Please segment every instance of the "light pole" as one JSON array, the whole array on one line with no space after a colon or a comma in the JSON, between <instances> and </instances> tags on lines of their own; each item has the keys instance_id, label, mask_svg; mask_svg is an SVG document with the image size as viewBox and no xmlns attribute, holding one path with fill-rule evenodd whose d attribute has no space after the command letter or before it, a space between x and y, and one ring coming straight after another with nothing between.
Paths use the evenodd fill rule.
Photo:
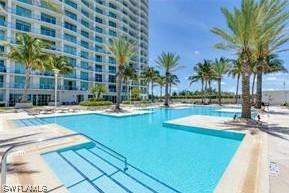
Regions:
<instances>
[{"instance_id":1,"label":"light pole","mask_svg":"<svg viewBox=\"0 0 289 193\"><path fill-rule=\"evenodd\" d=\"M57 94L58 84L58 80L59 70L57 69L53 69L54 73L55 81L55 87L54 92L55 90L54 97L54 106L55 110L54 110L56 114L57 102Z\"/></svg>"},{"instance_id":2,"label":"light pole","mask_svg":"<svg viewBox=\"0 0 289 193\"><path fill-rule=\"evenodd\" d=\"M131 92L132 80L129 80L129 93L130 103L131 105L131 97L132 93Z\"/></svg>"}]
</instances>

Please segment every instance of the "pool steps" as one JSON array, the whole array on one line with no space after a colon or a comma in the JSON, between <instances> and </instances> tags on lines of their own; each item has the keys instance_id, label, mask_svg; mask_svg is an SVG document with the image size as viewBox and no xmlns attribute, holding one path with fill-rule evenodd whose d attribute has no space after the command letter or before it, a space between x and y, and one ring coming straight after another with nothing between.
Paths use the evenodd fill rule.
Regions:
<instances>
[{"instance_id":1,"label":"pool steps","mask_svg":"<svg viewBox=\"0 0 289 193\"><path fill-rule=\"evenodd\" d=\"M137 168L129 164L127 172L122 170L123 162L115 157L102 151L101 149L96 146L94 147L84 147L68 149L44 154L43 157L62 182L69 192L74 193L84 192L95 193L180 193L180 192L153 177ZM63 173L67 173L69 175L63 175Z\"/></svg>"}]
</instances>

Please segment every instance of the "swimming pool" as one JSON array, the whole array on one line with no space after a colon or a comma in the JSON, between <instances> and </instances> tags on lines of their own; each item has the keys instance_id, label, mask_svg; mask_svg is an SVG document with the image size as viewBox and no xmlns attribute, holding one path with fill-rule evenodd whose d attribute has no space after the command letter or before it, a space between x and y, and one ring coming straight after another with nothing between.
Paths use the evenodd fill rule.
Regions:
<instances>
[{"instance_id":1,"label":"swimming pool","mask_svg":"<svg viewBox=\"0 0 289 193\"><path fill-rule=\"evenodd\" d=\"M154 111L152 113L136 116L129 116L120 118L95 114L91 114L68 116L41 118L45 122L56 123L77 132L83 133L97 140L119 152L127 157L129 163L139 168L143 171L153 176L183 193L212 193L233 156L242 141L243 135L239 134L228 137L225 135L212 135L171 127L167 127L162 124L166 121L194 114L217 116L224 116L233 117L234 114L230 113L217 112L217 107L209 107L195 106L193 107L180 109L164 108L148 109ZM46 155L45 159L49 162L49 160L54 160L53 155L50 157ZM60 172L56 172L58 176L67 175Z\"/></svg>"}]
</instances>

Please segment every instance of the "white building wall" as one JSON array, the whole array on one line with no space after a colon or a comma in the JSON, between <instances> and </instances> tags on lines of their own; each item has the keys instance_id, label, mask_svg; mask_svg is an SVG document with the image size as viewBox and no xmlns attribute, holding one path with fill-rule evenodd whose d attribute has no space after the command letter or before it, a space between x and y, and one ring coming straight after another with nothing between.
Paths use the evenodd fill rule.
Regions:
<instances>
[{"instance_id":1,"label":"white building wall","mask_svg":"<svg viewBox=\"0 0 289 193\"><path fill-rule=\"evenodd\" d=\"M282 105L286 103L286 101L289 105L289 90L281 90L277 91L263 91L262 98L263 96L263 102L269 103L271 105Z\"/></svg>"}]
</instances>

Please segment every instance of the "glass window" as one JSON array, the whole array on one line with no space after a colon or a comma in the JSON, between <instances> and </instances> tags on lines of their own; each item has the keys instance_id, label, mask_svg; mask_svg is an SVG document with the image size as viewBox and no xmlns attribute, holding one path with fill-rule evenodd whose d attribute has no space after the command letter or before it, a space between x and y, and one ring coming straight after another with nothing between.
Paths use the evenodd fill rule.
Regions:
<instances>
[{"instance_id":1,"label":"glass window","mask_svg":"<svg viewBox=\"0 0 289 193\"><path fill-rule=\"evenodd\" d=\"M89 13L83 9L81 9L81 13L87 17L89 18Z\"/></svg>"},{"instance_id":2,"label":"glass window","mask_svg":"<svg viewBox=\"0 0 289 193\"><path fill-rule=\"evenodd\" d=\"M116 64L116 60L112 57L109 57L109 63L112 64Z\"/></svg>"},{"instance_id":3,"label":"glass window","mask_svg":"<svg viewBox=\"0 0 289 193\"><path fill-rule=\"evenodd\" d=\"M0 34L0 40L4 40L5 38L5 31L2 31L1 29Z\"/></svg>"},{"instance_id":4,"label":"glass window","mask_svg":"<svg viewBox=\"0 0 289 193\"><path fill-rule=\"evenodd\" d=\"M16 6L16 14L22 16L27 17L31 17L32 13L31 10L18 6Z\"/></svg>"},{"instance_id":5,"label":"glass window","mask_svg":"<svg viewBox=\"0 0 289 193\"><path fill-rule=\"evenodd\" d=\"M98 82L102 82L102 75L100 74L95 74L95 81Z\"/></svg>"},{"instance_id":6,"label":"glass window","mask_svg":"<svg viewBox=\"0 0 289 193\"><path fill-rule=\"evenodd\" d=\"M31 31L31 24L18 20L16 20L16 29L19 30L29 32Z\"/></svg>"},{"instance_id":7,"label":"glass window","mask_svg":"<svg viewBox=\"0 0 289 193\"><path fill-rule=\"evenodd\" d=\"M103 43L103 38L98 36L95 36L95 41L101 43Z\"/></svg>"},{"instance_id":8,"label":"glass window","mask_svg":"<svg viewBox=\"0 0 289 193\"><path fill-rule=\"evenodd\" d=\"M76 36L75 36L65 33L64 35L64 39L70 42L77 43L77 39Z\"/></svg>"},{"instance_id":9,"label":"glass window","mask_svg":"<svg viewBox=\"0 0 289 193\"><path fill-rule=\"evenodd\" d=\"M89 49L89 43L85 41L81 40L81 46L86 48Z\"/></svg>"},{"instance_id":10,"label":"glass window","mask_svg":"<svg viewBox=\"0 0 289 193\"><path fill-rule=\"evenodd\" d=\"M114 85L109 85L109 92L116 92L116 86Z\"/></svg>"},{"instance_id":11,"label":"glass window","mask_svg":"<svg viewBox=\"0 0 289 193\"><path fill-rule=\"evenodd\" d=\"M113 18L117 18L117 15L115 13L109 12L109 16Z\"/></svg>"},{"instance_id":12,"label":"glass window","mask_svg":"<svg viewBox=\"0 0 289 193\"><path fill-rule=\"evenodd\" d=\"M76 66L76 59L75 58L67 57L68 63L73 66Z\"/></svg>"},{"instance_id":13,"label":"glass window","mask_svg":"<svg viewBox=\"0 0 289 193\"><path fill-rule=\"evenodd\" d=\"M5 18L5 17L0 15L0 25L5 26L6 25Z\"/></svg>"},{"instance_id":14,"label":"glass window","mask_svg":"<svg viewBox=\"0 0 289 193\"><path fill-rule=\"evenodd\" d=\"M56 33L54 29L49 28L42 26L41 27L41 34L53 37L57 36L56 35Z\"/></svg>"},{"instance_id":15,"label":"glass window","mask_svg":"<svg viewBox=\"0 0 289 193\"><path fill-rule=\"evenodd\" d=\"M64 22L64 26L65 28L75 32L77 31L77 26L72 24L68 22Z\"/></svg>"},{"instance_id":16,"label":"glass window","mask_svg":"<svg viewBox=\"0 0 289 193\"><path fill-rule=\"evenodd\" d=\"M95 29L95 31L99 33L103 33L103 29L99 27L96 26Z\"/></svg>"},{"instance_id":17,"label":"glass window","mask_svg":"<svg viewBox=\"0 0 289 193\"><path fill-rule=\"evenodd\" d=\"M40 89L54 89L54 79L48 78L40 78Z\"/></svg>"},{"instance_id":18,"label":"glass window","mask_svg":"<svg viewBox=\"0 0 289 193\"><path fill-rule=\"evenodd\" d=\"M81 22L81 24L88 28L89 28L89 23L86 21L82 19Z\"/></svg>"},{"instance_id":19,"label":"glass window","mask_svg":"<svg viewBox=\"0 0 289 193\"><path fill-rule=\"evenodd\" d=\"M116 67L114 66L109 66L109 73L116 73Z\"/></svg>"},{"instance_id":20,"label":"glass window","mask_svg":"<svg viewBox=\"0 0 289 193\"><path fill-rule=\"evenodd\" d=\"M81 51L81 57L87 59L89 58L89 53L85 51Z\"/></svg>"},{"instance_id":21,"label":"glass window","mask_svg":"<svg viewBox=\"0 0 289 193\"><path fill-rule=\"evenodd\" d=\"M95 7L95 11L98 13L103 14L103 10L97 7Z\"/></svg>"},{"instance_id":22,"label":"glass window","mask_svg":"<svg viewBox=\"0 0 289 193\"><path fill-rule=\"evenodd\" d=\"M109 30L109 35L113 36L117 36L117 33L115 31L111 30Z\"/></svg>"},{"instance_id":23,"label":"glass window","mask_svg":"<svg viewBox=\"0 0 289 193\"><path fill-rule=\"evenodd\" d=\"M116 23L111 21L109 21L109 26L114 27L116 27Z\"/></svg>"},{"instance_id":24,"label":"glass window","mask_svg":"<svg viewBox=\"0 0 289 193\"><path fill-rule=\"evenodd\" d=\"M80 76L82 80L88 80L89 75L88 74L87 72L80 72Z\"/></svg>"},{"instance_id":25,"label":"glass window","mask_svg":"<svg viewBox=\"0 0 289 193\"><path fill-rule=\"evenodd\" d=\"M67 10L65 10L65 15L74 20L77 20L77 15Z\"/></svg>"},{"instance_id":26,"label":"glass window","mask_svg":"<svg viewBox=\"0 0 289 193\"><path fill-rule=\"evenodd\" d=\"M102 56L96 55L95 56L95 61L98 62L102 62Z\"/></svg>"},{"instance_id":27,"label":"glass window","mask_svg":"<svg viewBox=\"0 0 289 193\"><path fill-rule=\"evenodd\" d=\"M103 20L101 18L97 17L95 17L95 22L99 23L103 23Z\"/></svg>"},{"instance_id":28,"label":"glass window","mask_svg":"<svg viewBox=\"0 0 289 193\"><path fill-rule=\"evenodd\" d=\"M25 77L23 76L15 76L14 79L14 88L24 88L25 82Z\"/></svg>"},{"instance_id":29,"label":"glass window","mask_svg":"<svg viewBox=\"0 0 289 193\"><path fill-rule=\"evenodd\" d=\"M95 65L95 72L102 72L102 65Z\"/></svg>"},{"instance_id":30,"label":"glass window","mask_svg":"<svg viewBox=\"0 0 289 193\"><path fill-rule=\"evenodd\" d=\"M89 33L85 31L81 30L81 35L87 38L89 38Z\"/></svg>"},{"instance_id":31,"label":"glass window","mask_svg":"<svg viewBox=\"0 0 289 193\"><path fill-rule=\"evenodd\" d=\"M41 21L48 22L46 23L56 24L56 18L52 16L42 13L41 14Z\"/></svg>"},{"instance_id":32,"label":"glass window","mask_svg":"<svg viewBox=\"0 0 289 193\"><path fill-rule=\"evenodd\" d=\"M70 0L65 0L65 3L70 6L76 9L77 9L77 4L73 2Z\"/></svg>"},{"instance_id":33,"label":"glass window","mask_svg":"<svg viewBox=\"0 0 289 193\"><path fill-rule=\"evenodd\" d=\"M111 83L115 83L116 81L116 77L113 75L109 75L109 82Z\"/></svg>"},{"instance_id":34,"label":"glass window","mask_svg":"<svg viewBox=\"0 0 289 193\"><path fill-rule=\"evenodd\" d=\"M84 91L87 91L88 89L88 82L80 82L80 86L81 88L80 89Z\"/></svg>"},{"instance_id":35,"label":"glass window","mask_svg":"<svg viewBox=\"0 0 289 193\"><path fill-rule=\"evenodd\" d=\"M76 48L71 46L65 45L64 46L64 52L71 54L76 55Z\"/></svg>"}]
</instances>

